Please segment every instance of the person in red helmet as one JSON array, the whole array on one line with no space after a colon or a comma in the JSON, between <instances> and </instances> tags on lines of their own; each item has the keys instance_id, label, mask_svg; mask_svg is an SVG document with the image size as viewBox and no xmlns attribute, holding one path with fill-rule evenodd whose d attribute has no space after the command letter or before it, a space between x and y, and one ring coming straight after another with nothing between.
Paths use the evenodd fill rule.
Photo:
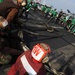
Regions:
<instances>
[{"instance_id":1,"label":"person in red helmet","mask_svg":"<svg viewBox=\"0 0 75 75\"><path fill-rule=\"evenodd\" d=\"M12 65L9 70L7 74L8 75L46 75L46 70L44 66L44 62L45 64L49 59L49 57L47 55L51 53L51 49L50 49L49 45L48 45L44 43L39 43L35 45L32 50L30 50L26 51L19 56L16 61L15 64Z\"/></svg>"}]
</instances>

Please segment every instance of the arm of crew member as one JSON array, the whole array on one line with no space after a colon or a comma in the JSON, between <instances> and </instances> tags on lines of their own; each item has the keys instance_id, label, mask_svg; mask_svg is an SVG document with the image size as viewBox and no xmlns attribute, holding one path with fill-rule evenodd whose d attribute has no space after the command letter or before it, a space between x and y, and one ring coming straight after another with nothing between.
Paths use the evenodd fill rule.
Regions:
<instances>
[{"instance_id":1,"label":"arm of crew member","mask_svg":"<svg viewBox=\"0 0 75 75\"><path fill-rule=\"evenodd\" d=\"M6 19L8 23L10 23L16 15L18 13L18 9L14 8L12 8L8 15Z\"/></svg>"},{"instance_id":2,"label":"arm of crew member","mask_svg":"<svg viewBox=\"0 0 75 75\"><path fill-rule=\"evenodd\" d=\"M2 28L8 25L13 19L18 12L18 9L14 8L13 7L7 16L6 20L4 22L0 22L0 28ZM3 26L3 24L4 24L4 25Z\"/></svg>"}]
</instances>

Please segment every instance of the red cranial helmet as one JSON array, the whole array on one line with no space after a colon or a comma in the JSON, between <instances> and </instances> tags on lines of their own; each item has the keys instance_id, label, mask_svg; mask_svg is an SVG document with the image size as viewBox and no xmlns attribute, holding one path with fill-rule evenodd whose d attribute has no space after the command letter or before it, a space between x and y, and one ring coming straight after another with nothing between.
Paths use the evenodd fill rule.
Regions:
<instances>
[{"instance_id":1,"label":"red cranial helmet","mask_svg":"<svg viewBox=\"0 0 75 75\"><path fill-rule=\"evenodd\" d=\"M34 59L39 62L41 62L44 57L51 52L51 50L49 46L50 45L48 45L44 43L39 43L35 45L32 50L31 54Z\"/></svg>"}]
</instances>

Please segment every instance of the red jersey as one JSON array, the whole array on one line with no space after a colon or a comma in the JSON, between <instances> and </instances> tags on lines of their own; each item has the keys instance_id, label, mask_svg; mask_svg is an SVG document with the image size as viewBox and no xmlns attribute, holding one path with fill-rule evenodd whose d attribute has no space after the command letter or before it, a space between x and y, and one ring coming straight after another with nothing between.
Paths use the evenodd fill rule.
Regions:
<instances>
[{"instance_id":1,"label":"red jersey","mask_svg":"<svg viewBox=\"0 0 75 75\"><path fill-rule=\"evenodd\" d=\"M31 55L31 50L29 50L25 52L19 56L15 64L13 65L12 66L9 71L7 75L46 75L46 70L43 65L43 64L38 62L34 60L33 59Z\"/></svg>"}]
</instances>

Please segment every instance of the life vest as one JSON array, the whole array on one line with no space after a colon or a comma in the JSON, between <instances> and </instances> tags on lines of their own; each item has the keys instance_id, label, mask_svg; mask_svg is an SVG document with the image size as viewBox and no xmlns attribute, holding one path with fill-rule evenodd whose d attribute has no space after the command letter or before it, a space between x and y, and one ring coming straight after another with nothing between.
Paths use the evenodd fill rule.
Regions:
<instances>
[{"instance_id":1,"label":"life vest","mask_svg":"<svg viewBox=\"0 0 75 75\"><path fill-rule=\"evenodd\" d=\"M23 54L19 56L15 64L13 65L8 73L8 75L44 75L42 74L46 75L46 71L42 63L38 63L37 61L33 60L31 59L33 59L31 55L31 51L29 50L23 53Z\"/></svg>"}]
</instances>

